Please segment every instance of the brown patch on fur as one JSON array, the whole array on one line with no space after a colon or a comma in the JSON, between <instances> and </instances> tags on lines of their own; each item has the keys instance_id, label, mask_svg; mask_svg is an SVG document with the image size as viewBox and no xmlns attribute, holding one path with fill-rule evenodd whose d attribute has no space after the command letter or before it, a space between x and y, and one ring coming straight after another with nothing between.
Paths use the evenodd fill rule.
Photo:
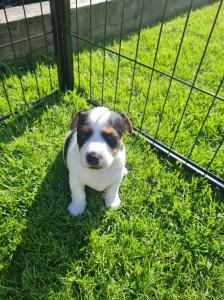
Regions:
<instances>
[{"instance_id":1,"label":"brown patch on fur","mask_svg":"<svg viewBox=\"0 0 224 300\"><path fill-rule=\"evenodd\" d=\"M81 131L86 133L90 133L91 130L92 129L86 126L80 128Z\"/></svg>"},{"instance_id":2,"label":"brown patch on fur","mask_svg":"<svg viewBox=\"0 0 224 300\"><path fill-rule=\"evenodd\" d=\"M111 135L115 137L117 139L118 143L116 148L112 148L112 155L115 157L117 155L118 151L123 149L123 144L122 139L119 138L118 134L115 129L111 126L106 126L108 127L104 127L102 132L104 133L102 134L109 135L107 136Z\"/></svg>"},{"instance_id":3,"label":"brown patch on fur","mask_svg":"<svg viewBox=\"0 0 224 300\"><path fill-rule=\"evenodd\" d=\"M114 149L112 149L112 155L115 157L119 151L122 151L124 146L123 143L122 138L120 141L119 139L118 146Z\"/></svg>"},{"instance_id":4,"label":"brown patch on fur","mask_svg":"<svg viewBox=\"0 0 224 300\"><path fill-rule=\"evenodd\" d=\"M103 131L106 135L113 134L114 133L114 129L110 126L106 126L108 127L104 127Z\"/></svg>"},{"instance_id":5,"label":"brown patch on fur","mask_svg":"<svg viewBox=\"0 0 224 300\"><path fill-rule=\"evenodd\" d=\"M124 119L125 123L125 127L126 131L130 134L128 135L132 135L133 131L132 125L130 120L125 114Z\"/></svg>"},{"instance_id":6,"label":"brown patch on fur","mask_svg":"<svg viewBox=\"0 0 224 300\"><path fill-rule=\"evenodd\" d=\"M87 125L87 121L89 112L85 110L82 110L78 112L73 115L72 120L70 124L70 130L72 131L76 131L78 127L83 127Z\"/></svg>"},{"instance_id":7,"label":"brown patch on fur","mask_svg":"<svg viewBox=\"0 0 224 300\"><path fill-rule=\"evenodd\" d=\"M76 130L78 122L79 117L79 113L80 112L76 113L72 116L72 120L70 126L70 130L72 131Z\"/></svg>"}]
</instances>

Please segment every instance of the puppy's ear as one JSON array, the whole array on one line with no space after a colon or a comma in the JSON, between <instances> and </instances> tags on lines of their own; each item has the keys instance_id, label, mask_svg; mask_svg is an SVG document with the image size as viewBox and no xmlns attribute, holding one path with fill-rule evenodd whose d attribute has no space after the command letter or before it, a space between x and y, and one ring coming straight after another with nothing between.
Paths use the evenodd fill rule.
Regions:
<instances>
[{"instance_id":1,"label":"puppy's ear","mask_svg":"<svg viewBox=\"0 0 224 300\"><path fill-rule=\"evenodd\" d=\"M70 124L70 130L73 131L77 129L77 126L79 118L80 111L78 112L73 114L71 123Z\"/></svg>"},{"instance_id":2,"label":"puppy's ear","mask_svg":"<svg viewBox=\"0 0 224 300\"><path fill-rule=\"evenodd\" d=\"M120 113L120 114L124 120L125 124L125 130L129 133L127 134L132 135L133 131L132 124L130 120L127 115L123 114L125 113Z\"/></svg>"},{"instance_id":3,"label":"puppy's ear","mask_svg":"<svg viewBox=\"0 0 224 300\"><path fill-rule=\"evenodd\" d=\"M88 116L88 110L81 110L78 112L73 114L72 120L70 124L70 129L71 131L75 131L77 128L80 120L81 123L85 122Z\"/></svg>"}]
</instances>

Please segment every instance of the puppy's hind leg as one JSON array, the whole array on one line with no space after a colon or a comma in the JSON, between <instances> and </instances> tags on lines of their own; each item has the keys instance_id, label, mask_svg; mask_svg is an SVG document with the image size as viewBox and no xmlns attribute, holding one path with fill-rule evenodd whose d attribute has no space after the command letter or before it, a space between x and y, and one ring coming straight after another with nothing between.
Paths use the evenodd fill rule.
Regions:
<instances>
[{"instance_id":1,"label":"puppy's hind leg","mask_svg":"<svg viewBox=\"0 0 224 300\"><path fill-rule=\"evenodd\" d=\"M68 210L71 216L76 216L80 215L85 211L86 205L85 184L84 186L83 184L76 182L71 182L71 180L70 179L70 184L72 201L71 202L68 207Z\"/></svg>"}]
</instances>

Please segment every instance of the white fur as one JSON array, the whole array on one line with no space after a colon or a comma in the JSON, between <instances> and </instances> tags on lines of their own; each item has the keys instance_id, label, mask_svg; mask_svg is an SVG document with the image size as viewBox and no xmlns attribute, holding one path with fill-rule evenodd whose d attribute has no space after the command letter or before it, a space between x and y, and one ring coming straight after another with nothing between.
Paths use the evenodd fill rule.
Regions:
<instances>
[{"instance_id":1,"label":"white fur","mask_svg":"<svg viewBox=\"0 0 224 300\"><path fill-rule=\"evenodd\" d=\"M99 107L92 110L89 117L90 123L93 133L89 140L79 149L77 141L77 135L75 132L71 139L67 154L67 164L69 171L69 180L72 200L68 208L69 211L72 216L76 216L82 214L86 207L85 185L86 185L98 191L105 191L105 204L107 208L117 208L121 203L118 192L120 183L123 177L127 174L127 170L125 167L125 149L124 145L121 151L120 149L114 157L110 148L104 140L100 133L110 115L110 111L107 108ZM98 169L92 169L88 167L88 163L86 161L86 154L92 151L101 155L100 164L102 168Z\"/></svg>"}]
</instances>

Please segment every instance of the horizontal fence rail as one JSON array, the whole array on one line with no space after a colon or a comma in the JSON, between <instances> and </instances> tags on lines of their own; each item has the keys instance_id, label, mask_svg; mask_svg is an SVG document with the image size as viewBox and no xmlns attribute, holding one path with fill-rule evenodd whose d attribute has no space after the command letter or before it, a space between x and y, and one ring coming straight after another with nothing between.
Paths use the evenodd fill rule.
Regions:
<instances>
[{"instance_id":1,"label":"horizontal fence rail","mask_svg":"<svg viewBox=\"0 0 224 300\"><path fill-rule=\"evenodd\" d=\"M71 19L70 0L50 0L52 30L46 30L42 1L39 2L41 14L42 33L31 33L25 5L22 3L26 36L20 39L15 39L8 17L7 9L3 8L9 37L8 41L0 45L0 49L11 47L15 65L19 65L16 47L19 43L27 43L32 61L35 61L33 54L33 41L39 38L44 38L45 46L45 56L50 57L48 39L53 33L55 56L57 66L56 81L50 63L48 67L49 89L43 93L40 88L40 78L37 68L33 68L32 75L35 80L35 99L30 100L27 96L27 87L24 82L22 68L17 68L21 97L22 107L26 109L30 107L39 107L49 100L59 90L64 91L73 89L75 84L77 92L84 96L91 105L107 105L112 109L118 109L121 101L120 94L123 66L123 62L130 68L128 89L126 91L125 110L131 117L133 112L138 115L138 120L134 119L134 132L147 140L150 145L166 155L180 162L188 169L207 178L212 184L224 190L224 179L213 173L212 165L224 146L224 132L220 133L219 139L213 145L213 151L207 159L206 165L202 166L194 161L193 155L196 148L200 147L199 142L206 124L213 110L217 103L224 105L224 98L222 93L224 78L224 74L220 74L219 84L212 90L197 83L223 7L223 0L217 1L217 8L210 26L199 60L195 63L196 67L191 81L183 78L177 72L178 66L186 38L193 10L197 0L189 0L182 28L178 28L180 37L171 69L167 70L158 66L159 54L163 46L162 41L164 37L170 1L166 0L162 2L160 21L158 23L158 32L153 59L149 62L141 58L141 40L144 27L144 14L148 4L146 0L137 1L139 9L136 18L136 38L132 57L122 52L123 40L130 37L124 35L125 25L128 21L128 0L120 0L118 16L120 28L116 43L118 49L114 50L109 44L107 35L109 30L108 20L110 19L110 1L106 0L101 13L103 17L102 38L100 42L95 40L94 31L96 19L95 14L95 1L90 0L85 8L85 15L79 15L79 0L74 0L76 7L74 15L75 19ZM200 126L192 139L192 143L189 147L189 151L183 154L175 148L183 126L184 120L188 112L194 93L199 93L205 97L208 104L207 111L201 118ZM176 84L184 88L187 96L179 110L178 120L172 130L172 139L166 142L161 139L160 133L163 128L163 123L173 90ZM153 108L153 86L158 78L163 78L167 85L166 92L162 94L161 106L154 111L155 121L153 127L154 131L149 133L149 110ZM7 106L7 111L0 116L0 123L12 115L20 114L19 108L14 102L7 87L7 76L3 74L5 65L1 65L2 72L0 76L0 81ZM106 89L108 84L107 65L108 56L116 62L113 66L114 82L112 86L113 91L108 104ZM135 90L136 80L140 68L145 71L144 78L146 87L144 92L138 91L141 95L141 103L136 104L138 96ZM95 59L102 61L101 74L96 79L95 70ZM88 28L88 34L82 35L82 27L84 23ZM88 51L88 58L84 65L81 57ZM95 56L96 51L100 51L102 56ZM96 86L100 96L96 97ZM85 82L82 80L85 72Z\"/></svg>"},{"instance_id":2,"label":"horizontal fence rail","mask_svg":"<svg viewBox=\"0 0 224 300\"><path fill-rule=\"evenodd\" d=\"M136 64L147 69L154 71L159 74L178 82L189 87L201 92L205 93L205 94L213 97L214 96L218 99L224 102L224 98L220 96L215 96L215 94L197 86L198 85L193 84L176 77L171 75L156 68L152 66L147 65L144 63L137 60L136 59ZM87 39L75 33L71 33L70 35L74 38L75 38L89 44L91 43L94 46L100 49L104 50L129 61L135 63L135 60L121 53L121 54L113 50L103 46L102 45L95 42L91 42Z\"/></svg>"},{"instance_id":3,"label":"horizontal fence rail","mask_svg":"<svg viewBox=\"0 0 224 300\"><path fill-rule=\"evenodd\" d=\"M32 36L28 38L24 38L19 40L13 41L10 42L2 45L0 45L0 49L3 48L4 48L15 45L19 43L21 43L34 39L44 36L47 37L45 36L53 33L53 31L47 31L49 32L42 33Z\"/></svg>"},{"instance_id":4,"label":"horizontal fence rail","mask_svg":"<svg viewBox=\"0 0 224 300\"><path fill-rule=\"evenodd\" d=\"M203 128L208 118L215 101L219 101L223 104L224 98L219 93L223 83L223 76L221 80L216 92L212 92L197 85L197 79L211 39L224 1L220 1L203 50L192 83L175 76L176 69L189 22L194 3L194 0L189 1L189 6L176 55L171 74L157 68L156 65L158 52L161 46L160 40L163 35L163 30L167 8L167 0L164 0L163 10L158 37L156 49L154 56L153 64L151 65L141 61L138 57L142 27L142 21L144 13L145 0L141 0L141 6L140 15L138 16L139 26L137 32L137 37L134 58L128 56L122 53L123 26L124 22L125 8L128 3L124 0L121 1L121 21L120 34L118 38L118 50L110 49L106 44L106 39L108 11L107 0L104 13L105 21L103 39L101 43L96 42L92 39L91 28L92 30L91 0L90 1L89 17L90 31L89 38L81 35L80 30L79 18L76 11L76 31L70 34L77 44L78 51L80 42L85 42L90 51L90 80L88 100L91 104L95 105L104 104L105 92L105 57L107 52L117 57L117 69L115 72L115 83L114 98L110 108L116 109L117 103L119 80L121 64L121 59L127 60L128 62L133 63L129 99L127 106L127 112L130 113L133 100L133 89L136 71L136 66L144 68L151 71L148 82L148 87L143 107L143 111L140 122L140 125L134 128L135 132L148 141L150 145L154 147L162 153L182 163L185 167L193 172L205 177L214 185L224 189L224 180L209 170L211 166L223 145L223 138L213 154L208 160L206 168L202 167L191 160L191 156L201 134ZM179 133L182 122L192 96L193 91L197 91L212 98L209 108L198 132L193 142L189 152L186 156L182 155L173 149L175 141ZM174 136L169 146L158 140L158 134L161 128L164 113L170 92L174 81L190 89L180 116L179 122L175 131ZM153 137L146 133L143 128L146 114L146 109L150 104L150 92L152 83L154 79L154 73L169 79L168 86L155 132ZM103 50L102 71L101 102L95 99L92 90L92 74L93 70L92 63L92 47ZM77 67L78 85L80 89L80 73L82 72L80 60L81 60L79 53L78 56Z\"/></svg>"},{"instance_id":5,"label":"horizontal fence rail","mask_svg":"<svg viewBox=\"0 0 224 300\"><path fill-rule=\"evenodd\" d=\"M29 19L27 15L27 5L24 4L24 1L21 1L20 6L20 13L22 9L23 17L23 28L25 37L19 39L15 36L14 27L12 23L9 18L10 14L7 12L11 9L3 6L2 10L4 15L8 36L8 42L0 44L0 49L6 49L6 51L11 50L13 54L13 60L10 61L10 65L12 66L16 76L18 76L20 88L19 95L21 91L23 106L19 107L15 101L15 100L10 98L10 90L7 90L6 84L7 78L5 74L4 70L8 68L6 63L0 63L0 82L2 86L4 95L8 105L8 109L9 113L0 114L0 123L1 123L12 115L18 115L23 108L27 109L31 106L32 107L38 107L46 102L49 98L55 94L55 89L52 76L52 69L49 63L48 65L48 78L49 86L48 91L41 92L39 86L40 77L37 73L36 67L32 67L32 76L35 80L35 90L33 101L28 100L26 95L29 88L25 85L23 78L23 74L27 68L27 63L20 62L20 57L17 52L17 46L20 44L28 45L29 58L28 65L29 66L38 62L36 58L34 58L33 52L33 41L43 37L44 43L45 48L42 54L45 58L51 57L49 51L48 38L53 32L52 30L48 31L46 29L45 18L43 8L43 4L41 0L36 4L39 4L40 16L41 14L40 24L42 27L42 32L35 34L34 32L30 33Z\"/></svg>"}]
</instances>

